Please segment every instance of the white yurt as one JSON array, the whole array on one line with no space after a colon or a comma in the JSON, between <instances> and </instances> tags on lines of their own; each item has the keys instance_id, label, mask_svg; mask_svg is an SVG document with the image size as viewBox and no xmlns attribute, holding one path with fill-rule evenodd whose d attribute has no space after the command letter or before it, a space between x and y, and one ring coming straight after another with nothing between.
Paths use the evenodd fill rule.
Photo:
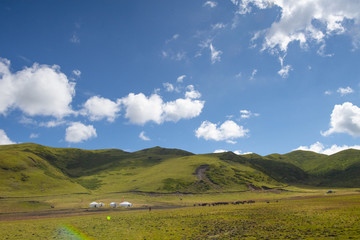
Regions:
<instances>
[{"instance_id":1,"label":"white yurt","mask_svg":"<svg viewBox=\"0 0 360 240\"><path fill-rule=\"evenodd\" d=\"M89 204L89 207L92 208L96 208L98 204L97 202L93 202Z\"/></svg>"},{"instance_id":2,"label":"white yurt","mask_svg":"<svg viewBox=\"0 0 360 240\"><path fill-rule=\"evenodd\" d=\"M125 202L127 201L119 203L119 207L132 207L132 204L129 202Z\"/></svg>"},{"instance_id":3,"label":"white yurt","mask_svg":"<svg viewBox=\"0 0 360 240\"><path fill-rule=\"evenodd\" d=\"M99 208L104 207L106 205L104 203L100 202L101 203L97 203L96 207Z\"/></svg>"},{"instance_id":4,"label":"white yurt","mask_svg":"<svg viewBox=\"0 0 360 240\"><path fill-rule=\"evenodd\" d=\"M111 202L110 205L110 207L115 208L117 207L117 203L115 202Z\"/></svg>"}]
</instances>

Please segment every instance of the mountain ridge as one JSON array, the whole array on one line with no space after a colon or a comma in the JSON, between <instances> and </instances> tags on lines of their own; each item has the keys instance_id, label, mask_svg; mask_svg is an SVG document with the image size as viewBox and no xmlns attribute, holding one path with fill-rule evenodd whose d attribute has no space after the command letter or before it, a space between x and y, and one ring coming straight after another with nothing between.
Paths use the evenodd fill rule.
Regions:
<instances>
[{"instance_id":1,"label":"mountain ridge","mask_svg":"<svg viewBox=\"0 0 360 240\"><path fill-rule=\"evenodd\" d=\"M156 192L209 192L244 191L256 189L269 189L274 188L281 189L287 186L306 185L319 187L360 187L360 151L351 149L342 151L329 156L308 151L297 150L286 154L273 154L262 156L254 153L242 155L238 155L232 152L197 154L179 149L162 148L158 146L133 152L128 152L118 149L87 150L76 148L54 148L32 143L22 143L24 144L6 145L0 146L0 171L1 193L7 195L30 195L30 188L41 194L49 194L55 192L101 193L131 191Z\"/></svg>"}]
</instances>

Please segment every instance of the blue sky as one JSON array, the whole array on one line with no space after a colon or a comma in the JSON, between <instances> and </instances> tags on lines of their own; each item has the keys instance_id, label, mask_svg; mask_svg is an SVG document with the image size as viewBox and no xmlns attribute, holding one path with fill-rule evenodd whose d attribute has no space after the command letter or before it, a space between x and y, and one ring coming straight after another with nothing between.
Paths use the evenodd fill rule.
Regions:
<instances>
[{"instance_id":1,"label":"blue sky","mask_svg":"<svg viewBox=\"0 0 360 240\"><path fill-rule=\"evenodd\" d=\"M298 0L281 1L277 0L170 1L16 1L0 1L0 144L32 142L54 147L70 147L90 149L116 148L131 151L157 146L182 149L196 153L205 153L228 150L238 153L254 152L263 155L289 152L295 149L309 150L329 154L348 148L360 148L360 110L359 106L360 88L360 2L348 0L331 2L323 0L312 1Z\"/></svg>"}]
</instances>

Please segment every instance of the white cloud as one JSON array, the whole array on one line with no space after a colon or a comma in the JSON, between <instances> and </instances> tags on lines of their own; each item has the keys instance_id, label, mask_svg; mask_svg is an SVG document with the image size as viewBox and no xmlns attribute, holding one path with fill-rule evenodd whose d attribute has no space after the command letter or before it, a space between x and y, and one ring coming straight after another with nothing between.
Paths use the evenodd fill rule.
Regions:
<instances>
[{"instance_id":1,"label":"white cloud","mask_svg":"<svg viewBox=\"0 0 360 240\"><path fill-rule=\"evenodd\" d=\"M119 103L124 104L125 112L125 117L128 118L131 123L141 125L151 121L160 124L166 121L171 121L176 122L182 119L188 119L196 117L200 114L204 106L205 102L200 100L195 100L195 98L199 98L201 95L198 91L197 92L191 84L186 88L190 91L185 92L185 98L179 98L174 101L164 102L161 97L161 96L157 94L152 94L149 98L142 93L137 94L131 93L127 96L119 99Z\"/></svg>"},{"instance_id":2,"label":"white cloud","mask_svg":"<svg viewBox=\"0 0 360 240\"><path fill-rule=\"evenodd\" d=\"M222 23L215 23L217 24L212 24L211 26L212 30L221 29L222 29L226 27L226 25Z\"/></svg>"},{"instance_id":3,"label":"white cloud","mask_svg":"<svg viewBox=\"0 0 360 240\"><path fill-rule=\"evenodd\" d=\"M326 95L332 95L332 91L328 90L323 93Z\"/></svg>"},{"instance_id":4,"label":"white cloud","mask_svg":"<svg viewBox=\"0 0 360 240\"><path fill-rule=\"evenodd\" d=\"M39 136L39 134L31 133L33 134L30 134L29 138L34 139L34 138L38 138Z\"/></svg>"},{"instance_id":5,"label":"white cloud","mask_svg":"<svg viewBox=\"0 0 360 240\"><path fill-rule=\"evenodd\" d=\"M346 146L348 145L339 146L335 144L328 148L324 148L326 147L322 144L323 143L317 142L309 146L301 146L294 150L314 151L313 152L329 155L331 155L338 152L349 149L356 149L360 150L360 145Z\"/></svg>"},{"instance_id":6,"label":"white cloud","mask_svg":"<svg viewBox=\"0 0 360 240\"><path fill-rule=\"evenodd\" d=\"M28 67L15 73L10 73L10 61L0 58L0 114L6 114L9 109L14 108L19 108L21 111L30 116L40 115L45 116L53 116L57 118L61 118L72 113L73 113L70 104L75 93L75 83L69 81L65 74L60 71L60 67L56 65L51 66L45 65L40 65L36 63L31 67Z\"/></svg>"},{"instance_id":7,"label":"white cloud","mask_svg":"<svg viewBox=\"0 0 360 240\"><path fill-rule=\"evenodd\" d=\"M281 63L281 68L278 72L279 75L283 78L287 78L289 74L289 71L293 69L292 68L291 65L284 65L284 60L286 55L282 56L284 57L279 57L280 65Z\"/></svg>"},{"instance_id":8,"label":"white cloud","mask_svg":"<svg viewBox=\"0 0 360 240\"><path fill-rule=\"evenodd\" d=\"M182 98L163 104L163 121L171 121L176 122L180 120L181 119L190 119L199 116L202 111L205 101L195 100L189 98L181 99Z\"/></svg>"},{"instance_id":9,"label":"white cloud","mask_svg":"<svg viewBox=\"0 0 360 240\"><path fill-rule=\"evenodd\" d=\"M242 77L242 73L240 72L234 76L236 77L234 78L241 78Z\"/></svg>"},{"instance_id":10,"label":"white cloud","mask_svg":"<svg viewBox=\"0 0 360 240\"><path fill-rule=\"evenodd\" d=\"M334 133L346 133L352 136L356 137L360 136L360 108L353 104L349 102L346 102L341 105L335 105L332 112L330 122L330 129L326 131L320 133L324 136L328 136Z\"/></svg>"},{"instance_id":11,"label":"white cloud","mask_svg":"<svg viewBox=\"0 0 360 240\"><path fill-rule=\"evenodd\" d=\"M201 93L199 91L195 90L194 86L192 85L188 85L187 87L188 91L186 91L185 96L186 98L195 99L199 98L201 97Z\"/></svg>"},{"instance_id":12,"label":"white cloud","mask_svg":"<svg viewBox=\"0 0 360 240\"><path fill-rule=\"evenodd\" d=\"M171 38L165 41L165 43L168 43L173 41L179 38L181 36L178 34L174 34Z\"/></svg>"},{"instance_id":13,"label":"white cloud","mask_svg":"<svg viewBox=\"0 0 360 240\"><path fill-rule=\"evenodd\" d=\"M52 121L45 122L41 122L40 121L39 126L44 127L50 128L55 127L66 124L67 122L64 120L50 120Z\"/></svg>"},{"instance_id":14,"label":"white cloud","mask_svg":"<svg viewBox=\"0 0 360 240\"><path fill-rule=\"evenodd\" d=\"M145 136L145 132L143 131L139 134L139 138L145 141L150 141L151 139L149 137Z\"/></svg>"},{"instance_id":15,"label":"white cloud","mask_svg":"<svg viewBox=\"0 0 360 240\"><path fill-rule=\"evenodd\" d=\"M261 115L257 113L253 113L249 110L240 110L240 118L245 119L249 118L253 116L258 117L256 116L260 116Z\"/></svg>"},{"instance_id":16,"label":"white cloud","mask_svg":"<svg viewBox=\"0 0 360 240\"><path fill-rule=\"evenodd\" d=\"M354 92L354 90L348 86L349 87L343 88L340 87L337 91L339 93L340 93L341 96L344 96L350 94Z\"/></svg>"},{"instance_id":17,"label":"white cloud","mask_svg":"<svg viewBox=\"0 0 360 240\"><path fill-rule=\"evenodd\" d=\"M15 142L11 141L3 129L0 129L0 145L4 145L15 144Z\"/></svg>"},{"instance_id":18,"label":"white cloud","mask_svg":"<svg viewBox=\"0 0 360 240\"><path fill-rule=\"evenodd\" d=\"M174 52L172 50L168 50L168 51L163 50L162 53L163 58L168 58L175 61L180 61L185 59L186 57L186 52L182 51Z\"/></svg>"},{"instance_id":19,"label":"white cloud","mask_svg":"<svg viewBox=\"0 0 360 240\"><path fill-rule=\"evenodd\" d=\"M120 110L120 104L112 101L102 97L94 96L90 98L85 102L84 107L81 111L82 114L88 116L91 121L97 121L106 118L108 122L113 122L118 115L118 113Z\"/></svg>"},{"instance_id":20,"label":"white cloud","mask_svg":"<svg viewBox=\"0 0 360 240\"><path fill-rule=\"evenodd\" d=\"M242 137L245 137L249 130L245 129L241 126L237 125L234 121L228 120L221 124L218 128L217 124L212 123L208 121L206 121L202 122L201 126L195 131L196 137L200 138L204 138L205 140L209 140L222 141L231 140Z\"/></svg>"},{"instance_id":21,"label":"white cloud","mask_svg":"<svg viewBox=\"0 0 360 240\"><path fill-rule=\"evenodd\" d=\"M255 75L256 75L258 70L256 69L255 68L252 72L251 76L249 80L254 80L255 79Z\"/></svg>"},{"instance_id":22,"label":"white cloud","mask_svg":"<svg viewBox=\"0 0 360 240\"><path fill-rule=\"evenodd\" d=\"M81 71L77 69L76 69L72 71L72 74L76 76L76 77L80 77L81 75Z\"/></svg>"},{"instance_id":23,"label":"white cloud","mask_svg":"<svg viewBox=\"0 0 360 240\"><path fill-rule=\"evenodd\" d=\"M313 41L320 44L321 48L325 46L325 40L330 36L334 34L341 34L346 32L348 26L354 25L358 26L360 22L360 2L352 0L335 1L319 0L289 0L285 1L277 0L232 0L233 4L238 6L238 14L245 14L251 12L251 7L254 6L260 9L270 8L275 6L281 9L281 15L277 21L272 23L271 27L264 31L265 36L263 45L263 49L273 49L277 48L282 51L286 52L288 46L291 42L298 41L302 47L306 46L309 42Z\"/></svg>"},{"instance_id":24,"label":"white cloud","mask_svg":"<svg viewBox=\"0 0 360 240\"><path fill-rule=\"evenodd\" d=\"M219 50L218 52L213 46L211 42L209 46L211 53L211 63L213 64L217 62L220 62L221 61L221 57L220 57L222 53L223 52Z\"/></svg>"},{"instance_id":25,"label":"white cloud","mask_svg":"<svg viewBox=\"0 0 360 240\"><path fill-rule=\"evenodd\" d=\"M218 149L213 152L214 153L218 153L229 152L226 150L222 149Z\"/></svg>"},{"instance_id":26,"label":"white cloud","mask_svg":"<svg viewBox=\"0 0 360 240\"><path fill-rule=\"evenodd\" d=\"M282 66L282 67L278 72L279 75L283 78L287 78L289 74L289 71L292 69L290 65L285 65L287 66Z\"/></svg>"},{"instance_id":27,"label":"white cloud","mask_svg":"<svg viewBox=\"0 0 360 240\"><path fill-rule=\"evenodd\" d=\"M217 6L217 2L213 1L207 1L202 5L204 6L208 6L212 8L216 7Z\"/></svg>"},{"instance_id":28,"label":"white cloud","mask_svg":"<svg viewBox=\"0 0 360 240\"><path fill-rule=\"evenodd\" d=\"M77 33L75 31L70 39L70 42L75 43L80 43L80 39Z\"/></svg>"},{"instance_id":29,"label":"white cloud","mask_svg":"<svg viewBox=\"0 0 360 240\"><path fill-rule=\"evenodd\" d=\"M131 123L142 125L149 121L152 121L158 124L162 123L163 119L162 117L163 111L163 101L159 95L154 94L149 97L146 96L142 93L137 94L131 93L127 96L122 98L121 102L125 107L125 117L129 119Z\"/></svg>"},{"instance_id":30,"label":"white cloud","mask_svg":"<svg viewBox=\"0 0 360 240\"><path fill-rule=\"evenodd\" d=\"M173 84L166 82L167 83L163 83L163 85L166 91L169 92L173 92L175 89L173 85Z\"/></svg>"},{"instance_id":31,"label":"white cloud","mask_svg":"<svg viewBox=\"0 0 360 240\"><path fill-rule=\"evenodd\" d=\"M253 152L243 152L240 150L236 150L232 152L238 155L252 154L251 153ZM228 152L228 150L220 149L218 149L213 152L215 153L219 153Z\"/></svg>"},{"instance_id":32,"label":"white cloud","mask_svg":"<svg viewBox=\"0 0 360 240\"><path fill-rule=\"evenodd\" d=\"M95 128L91 125L85 125L79 122L74 122L66 129L66 133L65 140L68 142L73 143L77 143L82 142L94 137L97 137L97 134Z\"/></svg>"},{"instance_id":33,"label":"white cloud","mask_svg":"<svg viewBox=\"0 0 360 240\"><path fill-rule=\"evenodd\" d=\"M182 83L184 79L186 76L187 75L182 75L178 77L177 80L178 83Z\"/></svg>"}]
</instances>

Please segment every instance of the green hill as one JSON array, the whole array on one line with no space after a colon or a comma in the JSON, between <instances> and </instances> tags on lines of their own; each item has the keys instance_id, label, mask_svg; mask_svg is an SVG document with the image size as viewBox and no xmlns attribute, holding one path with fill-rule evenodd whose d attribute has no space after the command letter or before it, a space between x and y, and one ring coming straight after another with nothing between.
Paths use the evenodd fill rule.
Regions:
<instances>
[{"instance_id":1,"label":"green hill","mask_svg":"<svg viewBox=\"0 0 360 240\"><path fill-rule=\"evenodd\" d=\"M231 152L198 155L182 150L157 147L146 149L131 153L116 149L94 150L85 150L73 148L52 148L36 144L26 143L27 144L6 145L0 146L0 197L39 195L48 195L72 193L104 193L134 191L153 192L187 192L191 193L240 191L275 188L282 188L289 185L300 185L346 187L360 187L360 150L348 150L329 156L306 151L296 151L286 154L272 154L264 157L256 154L238 155Z\"/></svg>"}]
</instances>

